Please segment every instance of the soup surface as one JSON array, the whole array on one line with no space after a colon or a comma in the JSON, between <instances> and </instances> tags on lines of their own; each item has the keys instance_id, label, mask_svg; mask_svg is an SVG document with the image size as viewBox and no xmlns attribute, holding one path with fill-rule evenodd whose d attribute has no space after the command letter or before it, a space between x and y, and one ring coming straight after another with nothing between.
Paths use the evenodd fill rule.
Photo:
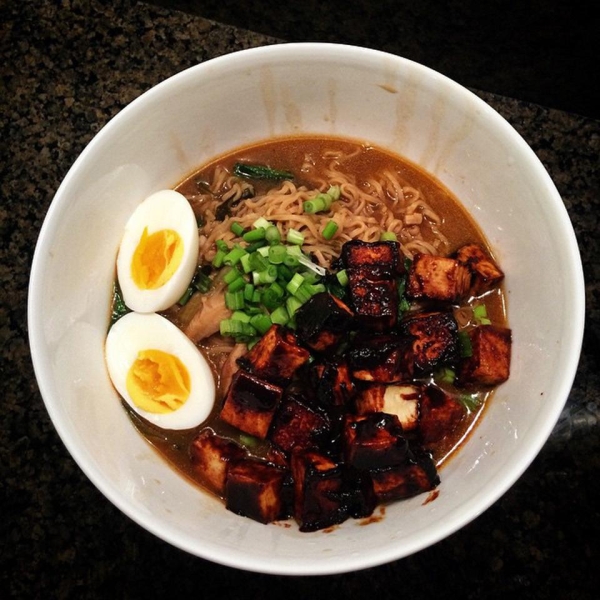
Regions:
<instances>
[{"instance_id":1,"label":"soup surface","mask_svg":"<svg viewBox=\"0 0 600 600\"><path fill-rule=\"evenodd\" d=\"M303 236L302 249L318 267L330 274L346 270L341 258L345 245L357 240L371 244L396 240L406 269L420 256L451 257L462 247L474 244L483 249L493 262L493 253L477 225L460 203L441 183L412 163L379 148L351 140L315 137L301 137L274 140L238 149L201 167L174 188L187 198L197 218L200 236L198 266L206 285L205 289L191 288L185 299L160 312L191 338L207 359L213 372L217 392L213 410L206 421L193 429L170 430L157 427L141 417L125 402L125 407L138 430L174 468L201 486L210 488L191 457L190 448L199 431L207 429L243 447L251 457L269 458L272 447L271 441L241 431L220 417L226 395L241 358L258 339L223 334L218 322L228 319L233 311L220 302L228 284L223 281L225 269L216 267L220 243L250 249L260 246L261 241L248 241L231 225L237 223L245 233L257 229L256 220L262 218L278 229L280 239L286 241L290 230ZM415 383L439 390L462 408L462 413L451 429L425 444L438 468L455 455L484 411L495 385L460 384L456 381L456 357L450 363L415 375ZM506 328L505 299L500 284L477 294L467 294L444 304L444 311L450 313L463 334L483 324ZM417 313L438 311L441 303L408 295L399 323ZM307 207L320 194L329 194L338 198ZM242 168L248 166L270 169L248 175ZM331 221L335 232L323 234ZM211 297L218 308L210 312ZM342 289L342 301L349 302ZM286 326L295 326L293 318Z\"/></svg>"}]
</instances>

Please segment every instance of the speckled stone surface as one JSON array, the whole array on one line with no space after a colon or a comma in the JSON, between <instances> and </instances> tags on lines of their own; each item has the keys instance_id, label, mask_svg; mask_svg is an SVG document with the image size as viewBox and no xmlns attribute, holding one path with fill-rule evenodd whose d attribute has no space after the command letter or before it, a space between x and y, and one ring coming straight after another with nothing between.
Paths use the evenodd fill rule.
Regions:
<instances>
[{"instance_id":1,"label":"speckled stone surface","mask_svg":"<svg viewBox=\"0 0 600 600\"><path fill-rule=\"evenodd\" d=\"M600 308L599 177L600 122L483 92L477 92L520 132L548 169L566 204L580 245L586 280L587 308L586 331L579 369L564 413L543 450L519 481L492 507L466 527L436 545L408 558L364 571L325 577L281 577L242 572L195 558L160 541L123 515L90 483L66 451L50 421L34 379L27 341L26 301L29 270L38 232L56 189L77 156L94 135L118 111L157 82L189 66L221 54L278 40L195 17L135 2L35 1L4 0L0 5L0 170L0 258L0 598L242 598L347 597L469 599L514 597L518 598L590 600L597 597L600 529Z\"/></svg>"}]
</instances>

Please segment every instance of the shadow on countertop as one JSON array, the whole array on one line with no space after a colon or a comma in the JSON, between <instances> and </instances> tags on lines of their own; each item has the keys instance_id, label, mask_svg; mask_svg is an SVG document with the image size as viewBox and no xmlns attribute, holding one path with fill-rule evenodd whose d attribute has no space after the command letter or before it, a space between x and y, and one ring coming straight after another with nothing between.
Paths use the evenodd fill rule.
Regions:
<instances>
[{"instance_id":1,"label":"shadow on countertop","mask_svg":"<svg viewBox=\"0 0 600 600\"><path fill-rule=\"evenodd\" d=\"M247 0L242 3L235 0L146 0L151 4L175 9L290 41L318 41L354 44L391 52L426 65L466 86L598 119L600 115L600 93L598 59L600 55L597 31L600 20L575 2L564 0L523 0L518 2L467 0L355 0L351 2L336 0L305 0L300 3L275 3L262 0Z\"/></svg>"}]
</instances>

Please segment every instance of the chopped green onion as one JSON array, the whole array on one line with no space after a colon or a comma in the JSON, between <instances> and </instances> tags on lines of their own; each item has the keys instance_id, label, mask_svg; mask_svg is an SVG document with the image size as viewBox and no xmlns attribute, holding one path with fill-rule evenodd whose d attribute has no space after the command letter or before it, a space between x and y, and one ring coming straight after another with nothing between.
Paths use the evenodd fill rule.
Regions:
<instances>
[{"instance_id":1,"label":"chopped green onion","mask_svg":"<svg viewBox=\"0 0 600 600\"><path fill-rule=\"evenodd\" d=\"M339 185L333 185L328 189L327 194L335 201L337 201L340 197L341 193L341 189Z\"/></svg>"},{"instance_id":2,"label":"chopped green onion","mask_svg":"<svg viewBox=\"0 0 600 600\"><path fill-rule=\"evenodd\" d=\"M293 228L290 228L287 233L286 239L288 243L300 246L304 243L305 236L299 231Z\"/></svg>"},{"instance_id":3,"label":"chopped green onion","mask_svg":"<svg viewBox=\"0 0 600 600\"><path fill-rule=\"evenodd\" d=\"M229 247L227 243L223 240L220 239L215 242L215 244L218 250L221 250L225 252L228 252L230 248Z\"/></svg>"},{"instance_id":4,"label":"chopped green onion","mask_svg":"<svg viewBox=\"0 0 600 600\"><path fill-rule=\"evenodd\" d=\"M240 262L241 265L244 272L244 273L248 273L252 271L251 258L251 254L247 253L241 257Z\"/></svg>"},{"instance_id":5,"label":"chopped green onion","mask_svg":"<svg viewBox=\"0 0 600 600\"><path fill-rule=\"evenodd\" d=\"M459 352L461 357L466 358L471 357L473 352L471 340L469 335L466 330L458 331L458 336Z\"/></svg>"},{"instance_id":6,"label":"chopped green onion","mask_svg":"<svg viewBox=\"0 0 600 600\"><path fill-rule=\"evenodd\" d=\"M245 289L246 282L243 277L240 276L228 285L228 288L227 288L229 292L236 292L239 290L243 290L244 287Z\"/></svg>"},{"instance_id":7,"label":"chopped green onion","mask_svg":"<svg viewBox=\"0 0 600 600\"><path fill-rule=\"evenodd\" d=\"M458 401L464 406L467 411L471 413L475 411L479 407L481 403L481 396L477 393L470 394L464 393L458 396Z\"/></svg>"},{"instance_id":8,"label":"chopped green onion","mask_svg":"<svg viewBox=\"0 0 600 600\"><path fill-rule=\"evenodd\" d=\"M253 271L253 282L255 286L261 284L272 283L276 281L278 273L277 267L274 265L269 265L267 268L261 271Z\"/></svg>"},{"instance_id":9,"label":"chopped green onion","mask_svg":"<svg viewBox=\"0 0 600 600\"><path fill-rule=\"evenodd\" d=\"M305 279L300 273L296 273L288 283L286 289L289 293L293 295L297 292L299 287L304 283Z\"/></svg>"},{"instance_id":10,"label":"chopped green onion","mask_svg":"<svg viewBox=\"0 0 600 600\"><path fill-rule=\"evenodd\" d=\"M198 270L192 281L192 286L196 288L199 292L204 293L208 292L212 285L212 279L205 273L201 270Z\"/></svg>"},{"instance_id":11,"label":"chopped green onion","mask_svg":"<svg viewBox=\"0 0 600 600\"><path fill-rule=\"evenodd\" d=\"M284 262L284 258L287 253L286 247L280 244L269 246L268 259L271 264L280 264Z\"/></svg>"},{"instance_id":12,"label":"chopped green onion","mask_svg":"<svg viewBox=\"0 0 600 600\"><path fill-rule=\"evenodd\" d=\"M281 303L285 295L285 292L281 286L277 282L273 282L270 286L262 291L260 298L261 303L269 310L271 311L278 307Z\"/></svg>"},{"instance_id":13,"label":"chopped green onion","mask_svg":"<svg viewBox=\"0 0 600 600\"><path fill-rule=\"evenodd\" d=\"M282 325L286 325L289 321L289 314L284 306L280 306L271 313L270 317L273 323Z\"/></svg>"},{"instance_id":14,"label":"chopped green onion","mask_svg":"<svg viewBox=\"0 0 600 600\"><path fill-rule=\"evenodd\" d=\"M257 251L249 255L249 265L252 271L261 271L267 268L269 264L267 260L262 255L260 252Z\"/></svg>"},{"instance_id":15,"label":"chopped green onion","mask_svg":"<svg viewBox=\"0 0 600 600\"><path fill-rule=\"evenodd\" d=\"M266 239L262 239L248 244L245 249L248 253L252 253L256 251L260 248L266 246L267 242L267 240Z\"/></svg>"},{"instance_id":16,"label":"chopped green onion","mask_svg":"<svg viewBox=\"0 0 600 600\"><path fill-rule=\"evenodd\" d=\"M456 374L454 370L448 367L441 367L435 374L434 379L439 382L453 384L456 378Z\"/></svg>"},{"instance_id":17,"label":"chopped green onion","mask_svg":"<svg viewBox=\"0 0 600 600\"><path fill-rule=\"evenodd\" d=\"M473 310L473 315L476 322L481 325L490 325L491 321L488 317L486 305L484 304L480 304L475 306Z\"/></svg>"},{"instance_id":18,"label":"chopped green onion","mask_svg":"<svg viewBox=\"0 0 600 600\"><path fill-rule=\"evenodd\" d=\"M405 297L402 297L399 303L399 304L398 308L400 316L406 312L410 309L410 305L408 301Z\"/></svg>"},{"instance_id":19,"label":"chopped green onion","mask_svg":"<svg viewBox=\"0 0 600 600\"><path fill-rule=\"evenodd\" d=\"M245 336L251 337L256 335L256 330L252 325L241 320L231 318L221 320L220 325L220 334L226 337L238 337Z\"/></svg>"},{"instance_id":20,"label":"chopped green onion","mask_svg":"<svg viewBox=\"0 0 600 600\"><path fill-rule=\"evenodd\" d=\"M314 294L313 288L311 284L304 282L299 287L294 294L294 298L295 297L303 304L311 298Z\"/></svg>"},{"instance_id":21,"label":"chopped green onion","mask_svg":"<svg viewBox=\"0 0 600 600\"><path fill-rule=\"evenodd\" d=\"M235 245L226 255L223 260L224 264L235 266L239 261L243 255L248 253L240 245Z\"/></svg>"},{"instance_id":22,"label":"chopped green onion","mask_svg":"<svg viewBox=\"0 0 600 600\"><path fill-rule=\"evenodd\" d=\"M115 283L113 285L113 299L111 317L111 325L115 323L119 319L130 311L130 310L125 303L122 297L122 294L119 285Z\"/></svg>"},{"instance_id":23,"label":"chopped green onion","mask_svg":"<svg viewBox=\"0 0 600 600\"><path fill-rule=\"evenodd\" d=\"M233 312L231 316L231 319L241 321L246 323L250 323L251 317L243 311L238 310Z\"/></svg>"},{"instance_id":24,"label":"chopped green onion","mask_svg":"<svg viewBox=\"0 0 600 600\"><path fill-rule=\"evenodd\" d=\"M390 231L385 231L380 234L380 241L397 241L397 236L394 232Z\"/></svg>"},{"instance_id":25,"label":"chopped green onion","mask_svg":"<svg viewBox=\"0 0 600 600\"><path fill-rule=\"evenodd\" d=\"M288 250L285 257L284 258L283 264L287 267L291 269L296 269L299 265L300 263L297 256L290 254Z\"/></svg>"},{"instance_id":26,"label":"chopped green onion","mask_svg":"<svg viewBox=\"0 0 600 600\"><path fill-rule=\"evenodd\" d=\"M241 273L236 269L234 268L230 268L232 269L227 270L223 276L223 281L227 284L229 284L238 279L242 277Z\"/></svg>"},{"instance_id":27,"label":"chopped green onion","mask_svg":"<svg viewBox=\"0 0 600 600\"><path fill-rule=\"evenodd\" d=\"M230 229L232 233L239 237L243 235L245 230L244 229L242 225L238 222L232 222Z\"/></svg>"},{"instance_id":28,"label":"chopped green onion","mask_svg":"<svg viewBox=\"0 0 600 600\"><path fill-rule=\"evenodd\" d=\"M336 273L336 277L338 281L341 286L345 287L348 285L349 281L348 275L346 270L344 269Z\"/></svg>"},{"instance_id":29,"label":"chopped green onion","mask_svg":"<svg viewBox=\"0 0 600 600\"><path fill-rule=\"evenodd\" d=\"M245 233L242 237L244 241L249 242L254 242L265 239L265 231L266 231L264 227L259 227L249 231Z\"/></svg>"},{"instance_id":30,"label":"chopped green onion","mask_svg":"<svg viewBox=\"0 0 600 600\"><path fill-rule=\"evenodd\" d=\"M308 214L314 214L325 210L325 203L322 199L317 197L317 198L303 202L303 211Z\"/></svg>"},{"instance_id":31,"label":"chopped green onion","mask_svg":"<svg viewBox=\"0 0 600 600\"><path fill-rule=\"evenodd\" d=\"M265 230L273 224L263 217L259 217L253 224L253 228L256 229L262 228Z\"/></svg>"},{"instance_id":32,"label":"chopped green onion","mask_svg":"<svg viewBox=\"0 0 600 600\"><path fill-rule=\"evenodd\" d=\"M257 330L260 335L263 335L269 330L273 323L269 315L262 314L258 314L251 317L250 324Z\"/></svg>"},{"instance_id":33,"label":"chopped green onion","mask_svg":"<svg viewBox=\"0 0 600 600\"><path fill-rule=\"evenodd\" d=\"M286 299L286 308L288 313L290 317L294 315L297 310L301 307L303 303L300 300L293 296L291 296Z\"/></svg>"},{"instance_id":34,"label":"chopped green onion","mask_svg":"<svg viewBox=\"0 0 600 600\"><path fill-rule=\"evenodd\" d=\"M244 296L243 290L238 290L234 292L229 292L229 291L225 293L225 303L228 308L233 311L243 309L245 305Z\"/></svg>"},{"instance_id":35,"label":"chopped green onion","mask_svg":"<svg viewBox=\"0 0 600 600\"><path fill-rule=\"evenodd\" d=\"M272 179L276 180L289 179L295 178L292 172L285 170L274 169L265 165L256 165L237 162L233 168L233 173L238 176L253 179Z\"/></svg>"},{"instance_id":36,"label":"chopped green onion","mask_svg":"<svg viewBox=\"0 0 600 600\"><path fill-rule=\"evenodd\" d=\"M307 201L303 202L303 210L305 213L312 214L328 210L333 202L339 199L340 195L340 190L339 186L330 186L328 192L318 194L313 198Z\"/></svg>"},{"instance_id":37,"label":"chopped green onion","mask_svg":"<svg viewBox=\"0 0 600 600\"><path fill-rule=\"evenodd\" d=\"M244 290L244 297L245 301L250 302L252 302L255 288L253 284L249 283L245 283Z\"/></svg>"},{"instance_id":38,"label":"chopped green onion","mask_svg":"<svg viewBox=\"0 0 600 600\"><path fill-rule=\"evenodd\" d=\"M224 259L227 254L227 252L221 249L218 249L213 259L212 264L215 268L220 268L224 263Z\"/></svg>"},{"instance_id":39,"label":"chopped green onion","mask_svg":"<svg viewBox=\"0 0 600 600\"><path fill-rule=\"evenodd\" d=\"M274 225L269 225L265 231L265 237L266 241L270 244L275 244L279 243L281 239L281 235L278 228Z\"/></svg>"},{"instance_id":40,"label":"chopped green onion","mask_svg":"<svg viewBox=\"0 0 600 600\"><path fill-rule=\"evenodd\" d=\"M338 225L334 220L330 220L323 229L322 234L323 238L327 240L331 240L338 230Z\"/></svg>"}]
</instances>

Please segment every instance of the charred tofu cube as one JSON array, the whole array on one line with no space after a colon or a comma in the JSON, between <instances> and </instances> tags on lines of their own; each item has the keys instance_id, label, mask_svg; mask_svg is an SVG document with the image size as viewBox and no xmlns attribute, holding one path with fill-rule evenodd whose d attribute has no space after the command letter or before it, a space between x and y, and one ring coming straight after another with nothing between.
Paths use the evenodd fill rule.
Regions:
<instances>
[{"instance_id":1,"label":"charred tofu cube","mask_svg":"<svg viewBox=\"0 0 600 600\"><path fill-rule=\"evenodd\" d=\"M349 465L345 465L343 478L344 482L342 496L348 515L353 518L362 518L370 516L377 505L378 500L374 490L373 481L368 471L357 469Z\"/></svg>"},{"instance_id":2,"label":"charred tofu cube","mask_svg":"<svg viewBox=\"0 0 600 600\"><path fill-rule=\"evenodd\" d=\"M459 365L458 380L461 385L476 384L474 385L492 386L499 385L508 379L510 371L510 364L512 340L511 329L490 325L481 325L468 331L471 349L471 356L464 358Z\"/></svg>"},{"instance_id":3,"label":"charred tofu cube","mask_svg":"<svg viewBox=\"0 0 600 600\"><path fill-rule=\"evenodd\" d=\"M471 283L471 272L467 267L453 258L421 254L416 254L409 270L406 289L407 295L412 298L446 302L455 302L468 295Z\"/></svg>"},{"instance_id":4,"label":"charred tofu cube","mask_svg":"<svg viewBox=\"0 0 600 600\"><path fill-rule=\"evenodd\" d=\"M231 465L228 471L225 489L225 500L227 509L239 515L247 517L262 523L269 523L285 517L284 486L287 471L277 466L257 459L248 458Z\"/></svg>"},{"instance_id":5,"label":"charred tofu cube","mask_svg":"<svg viewBox=\"0 0 600 600\"><path fill-rule=\"evenodd\" d=\"M313 447L329 432L330 424L327 413L300 393L286 394L275 415L269 435L270 440L283 451L288 452L295 448Z\"/></svg>"},{"instance_id":6,"label":"charred tofu cube","mask_svg":"<svg viewBox=\"0 0 600 600\"><path fill-rule=\"evenodd\" d=\"M220 413L221 419L240 430L261 439L265 439L277 408L281 400L283 391L280 387L270 383L240 369L234 376Z\"/></svg>"},{"instance_id":7,"label":"charred tofu cube","mask_svg":"<svg viewBox=\"0 0 600 600\"><path fill-rule=\"evenodd\" d=\"M273 325L245 356L238 359L238 363L245 369L260 378L276 383L282 384L290 380L298 368L307 362L310 356L308 351L300 346L294 333L290 330L278 325Z\"/></svg>"},{"instance_id":8,"label":"charred tofu cube","mask_svg":"<svg viewBox=\"0 0 600 600\"><path fill-rule=\"evenodd\" d=\"M466 266L472 274L470 293L473 296L478 296L498 286L504 278L504 273L486 251L476 244L469 244L462 247L457 251L455 256L459 263Z\"/></svg>"},{"instance_id":9,"label":"charred tofu cube","mask_svg":"<svg viewBox=\"0 0 600 600\"><path fill-rule=\"evenodd\" d=\"M430 444L438 442L451 433L458 427L465 417L465 410L463 406L440 388L432 386L428 386L424 392L421 399L420 409L419 430L420 438L423 444Z\"/></svg>"},{"instance_id":10,"label":"charred tofu cube","mask_svg":"<svg viewBox=\"0 0 600 600\"><path fill-rule=\"evenodd\" d=\"M311 384L316 393L317 399L320 404L325 407L334 406L342 407L348 406L354 397L355 393L355 387L350 375L350 371L346 362L339 358L335 358L318 363L315 363L311 366L310 375Z\"/></svg>"},{"instance_id":11,"label":"charred tofu cube","mask_svg":"<svg viewBox=\"0 0 600 600\"><path fill-rule=\"evenodd\" d=\"M342 522L348 518L347 506L343 500L344 485L343 468L341 464L334 461L320 452L313 450L300 449L293 452L291 459L292 476L294 483L294 516L299 525L300 531L306 532L319 530Z\"/></svg>"},{"instance_id":12,"label":"charred tofu cube","mask_svg":"<svg viewBox=\"0 0 600 600\"><path fill-rule=\"evenodd\" d=\"M398 291L396 281L392 279L371 279L369 271L365 268L347 269L348 277L348 285L350 304L354 312L357 322L364 327L371 327L379 332L394 327L397 322L398 314Z\"/></svg>"},{"instance_id":13,"label":"charred tofu cube","mask_svg":"<svg viewBox=\"0 0 600 600\"><path fill-rule=\"evenodd\" d=\"M393 241L371 242L366 242L358 240L353 240L345 243L342 249L342 260L346 269L364 269L371 280L390 279L401 273L403 267L403 260L401 260L400 247L399 243Z\"/></svg>"},{"instance_id":14,"label":"charred tofu cube","mask_svg":"<svg viewBox=\"0 0 600 600\"><path fill-rule=\"evenodd\" d=\"M415 453L407 463L376 470L370 472L375 494L379 502L389 502L408 498L433 489L439 484L439 477L434 463L430 455L424 452L419 454Z\"/></svg>"},{"instance_id":15,"label":"charred tofu cube","mask_svg":"<svg viewBox=\"0 0 600 600\"><path fill-rule=\"evenodd\" d=\"M364 469L375 469L403 463L407 459L408 447L408 442L404 436L401 424L395 416L384 413L370 413L366 415L347 415L344 430L344 453L346 462L354 467Z\"/></svg>"},{"instance_id":16,"label":"charred tofu cube","mask_svg":"<svg viewBox=\"0 0 600 600\"><path fill-rule=\"evenodd\" d=\"M356 400L356 412L361 415L377 412L381 412L394 415L398 418L404 432L414 431L418 427L419 411L419 403L421 395L421 386L410 384L394 384L388 385L376 384L362 389Z\"/></svg>"},{"instance_id":17,"label":"charred tofu cube","mask_svg":"<svg viewBox=\"0 0 600 600\"><path fill-rule=\"evenodd\" d=\"M296 334L299 342L318 352L325 352L335 348L349 329L353 321L353 313L344 302L328 292L323 292L313 296L302 306L298 309L295 315L296 321Z\"/></svg>"},{"instance_id":18,"label":"charred tofu cube","mask_svg":"<svg viewBox=\"0 0 600 600\"><path fill-rule=\"evenodd\" d=\"M404 381L412 377L414 369L410 340L393 334L386 335L357 336L347 354L351 376L358 380L379 383L391 383Z\"/></svg>"},{"instance_id":19,"label":"charred tofu cube","mask_svg":"<svg viewBox=\"0 0 600 600\"><path fill-rule=\"evenodd\" d=\"M408 318L402 323L401 331L413 338L412 347L415 370L421 374L430 374L439 366L445 363L457 361L458 353L458 327L453 315L449 312L421 313Z\"/></svg>"},{"instance_id":20,"label":"charred tofu cube","mask_svg":"<svg viewBox=\"0 0 600 600\"><path fill-rule=\"evenodd\" d=\"M202 484L217 494L222 497L225 491L226 476L230 465L246 456L246 452L243 448L232 441L217 435L212 429L208 428L202 430L192 442L189 449L192 466Z\"/></svg>"}]
</instances>

